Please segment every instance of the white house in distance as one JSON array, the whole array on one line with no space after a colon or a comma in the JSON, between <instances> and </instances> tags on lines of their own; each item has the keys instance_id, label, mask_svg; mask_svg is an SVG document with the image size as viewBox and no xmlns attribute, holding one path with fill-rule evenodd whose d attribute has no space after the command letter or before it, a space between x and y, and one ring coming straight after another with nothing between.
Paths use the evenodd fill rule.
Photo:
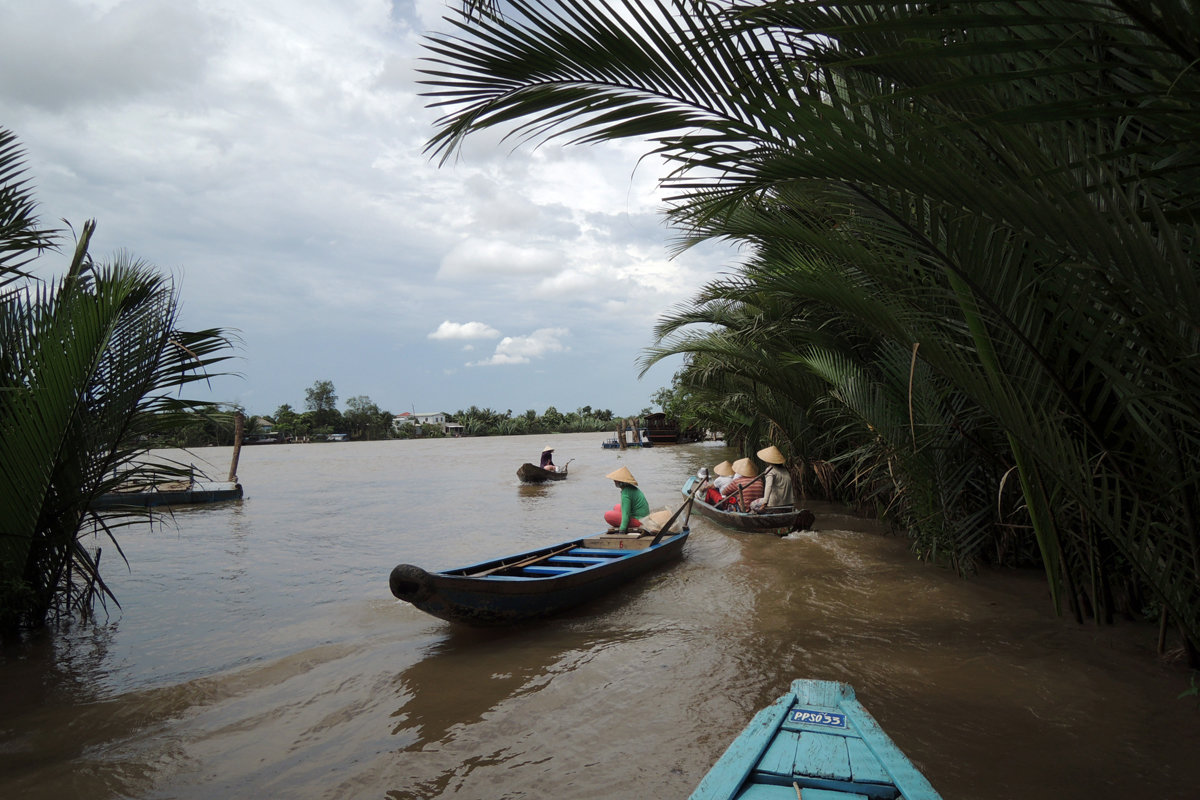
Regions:
<instances>
[{"instance_id":1,"label":"white house in distance","mask_svg":"<svg viewBox=\"0 0 1200 800\"><path fill-rule=\"evenodd\" d=\"M414 424L424 426L437 426L447 435L460 435L463 429L462 425L448 420L447 415L442 412L413 414L415 413L404 412L393 417L393 428L397 430L404 425Z\"/></svg>"}]
</instances>

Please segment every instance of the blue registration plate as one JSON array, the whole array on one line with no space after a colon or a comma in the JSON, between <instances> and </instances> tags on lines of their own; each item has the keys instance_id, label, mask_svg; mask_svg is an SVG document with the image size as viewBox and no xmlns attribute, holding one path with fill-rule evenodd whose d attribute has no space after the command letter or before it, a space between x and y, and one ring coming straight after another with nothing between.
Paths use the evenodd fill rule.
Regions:
<instances>
[{"instance_id":1,"label":"blue registration plate","mask_svg":"<svg viewBox=\"0 0 1200 800\"><path fill-rule=\"evenodd\" d=\"M789 714L788 721L794 723L820 726L843 729L847 729L847 717L843 714L798 708L793 708Z\"/></svg>"}]
</instances>

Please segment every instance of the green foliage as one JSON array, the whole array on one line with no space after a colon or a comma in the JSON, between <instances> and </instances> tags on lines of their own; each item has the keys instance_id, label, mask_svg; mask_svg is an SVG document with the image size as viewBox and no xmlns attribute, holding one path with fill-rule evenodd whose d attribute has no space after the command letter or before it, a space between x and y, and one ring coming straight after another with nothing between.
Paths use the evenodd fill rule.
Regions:
<instances>
[{"instance_id":1,"label":"green foliage","mask_svg":"<svg viewBox=\"0 0 1200 800\"><path fill-rule=\"evenodd\" d=\"M178 297L170 281L148 266L122 255L106 266L94 263L87 251L95 224L85 223L65 277L41 282L27 281L30 258L51 246L53 238L38 230L23 187L21 158L6 131L0 131L0 281L11 287L0 298L0 632L8 636L21 627L42 625L51 615L90 614L97 600L112 596L99 573L100 549L86 550L79 537L89 522L105 533L119 555L114 529L135 520L117 513L100 517L89 508L94 498L126 483L159 482L187 474L186 466L143 461L147 447L186 428L208 404L178 398L184 385L211 377L210 369L227 358L229 342L219 330L188 331L177 328Z\"/></svg>"},{"instance_id":2,"label":"green foliage","mask_svg":"<svg viewBox=\"0 0 1200 800\"><path fill-rule=\"evenodd\" d=\"M393 417L391 413L383 411L366 396L356 396L347 400L347 410L342 417L352 439L371 440L390 438Z\"/></svg>"},{"instance_id":3,"label":"green foliage","mask_svg":"<svg viewBox=\"0 0 1200 800\"><path fill-rule=\"evenodd\" d=\"M1139 5L1121 0L1052 0L1042 3L871 4L862 2L641 4L636 12L596 0L560 6L514 0L511 14L457 19L455 34L431 36L426 81L445 111L428 149L447 159L472 132L504 125L520 137L590 142L637 137L672 167L666 179L681 247L715 238L741 244L746 263L661 321L644 365L681 353L687 360L668 398L750 448L775 441L810 465L836 464L840 491L874 504L913 533L919 553L969 571L980 558L1036 551L1051 591L1079 616L1111 617L1116 599L1149 591L1184 628L1192 663L1200 662L1200 525L1194 504L1200 485L1200 272L1195 251L1198 165L1185 144L1197 141L1200 46L1180 32L1200 29L1200 11L1182 0Z\"/></svg>"}]
</instances>

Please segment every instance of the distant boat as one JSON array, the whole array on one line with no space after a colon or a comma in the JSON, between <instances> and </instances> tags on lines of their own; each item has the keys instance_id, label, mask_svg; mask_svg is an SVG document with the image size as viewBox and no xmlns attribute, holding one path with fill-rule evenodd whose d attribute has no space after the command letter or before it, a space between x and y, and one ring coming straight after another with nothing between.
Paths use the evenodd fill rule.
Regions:
<instances>
[{"instance_id":1,"label":"distant boat","mask_svg":"<svg viewBox=\"0 0 1200 800\"><path fill-rule=\"evenodd\" d=\"M743 532L773 534L783 536L795 530L809 530L816 519L813 513L806 509L789 509L759 513L745 512L734 510L719 509L704 500L702 495L698 495L695 502L695 508L701 515L722 525ZM696 476L692 476L682 485L681 492L686 496L691 495L700 479Z\"/></svg>"},{"instance_id":2,"label":"distant boat","mask_svg":"<svg viewBox=\"0 0 1200 800\"><path fill-rule=\"evenodd\" d=\"M598 597L637 576L679 558L689 533L685 525L679 533L669 532L661 535L600 534L443 572L428 572L412 564L398 564L388 577L391 594L425 612L451 622L475 626L505 625L547 616Z\"/></svg>"},{"instance_id":3,"label":"distant boat","mask_svg":"<svg viewBox=\"0 0 1200 800\"><path fill-rule=\"evenodd\" d=\"M544 469L531 463L524 463L518 468L517 473L518 478L523 482L532 483L539 483L547 481L558 481L565 480L568 475L568 467L570 462L568 461L560 470L554 471Z\"/></svg>"},{"instance_id":4,"label":"distant boat","mask_svg":"<svg viewBox=\"0 0 1200 800\"><path fill-rule=\"evenodd\" d=\"M639 447L646 448L652 447L653 443L646 436L645 428L639 431L639 440L634 442L625 442L625 448L635 448ZM620 449L621 443L615 435L601 444L602 448L607 449Z\"/></svg>"},{"instance_id":5,"label":"distant boat","mask_svg":"<svg viewBox=\"0 0 1200 800\"><path fill-rule=\"evenodd\" d=\"M167 484L160 488L154 488L144 491L137 490L112 492L97 497L89 506L94 509L109 509L123 507L135 508L140 507L177 506L221 502L242 499L244 490L239 483L229 482L180 482L176 484Z\"/></svg>"},{"instance_id":6,"label":"distant boat","mask_svg":"<svg viewBox=\"0 0 1200 800\"><path fill-rule=\"evenodd\" d=\"M852 686L838 682L802 679L794 681L789 692L771 706L759 712L703 778L688 800L797 800L863 800L867 798L897 800L942 800L940 795L857 700Z\"/></svg>"},{"instance_id":7,"label":"distant boat","mask_svg":"<svg viewBox=\"0 0 1200 800\"><path fill-rule=\"evenodd\" d=\"M141 508L164 506L170 507L223 502L243 499L243 488L237 480L237 469L241 448L243 444L244 416L240 411L235 418L234 443L228 480L223 482L197 480L197 469L192 464L188 480L173 481L156 485L132 484L94 498L89 506L93 509Z\"/></svg>"}]
</instances>

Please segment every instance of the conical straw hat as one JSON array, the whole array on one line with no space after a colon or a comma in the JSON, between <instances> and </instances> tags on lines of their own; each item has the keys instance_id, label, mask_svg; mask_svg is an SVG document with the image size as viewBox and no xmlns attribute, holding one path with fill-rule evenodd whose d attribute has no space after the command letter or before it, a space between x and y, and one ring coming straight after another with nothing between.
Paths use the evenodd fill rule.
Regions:
<instances>
[{"instance_id":1,"label":"conical straw hat","mask_svg":"<svg viewBox=\"0 0 1200 800\"><path fill-rule=\"evenodd\" d=\"M624 466L606 475L607 478L636 486L637 485L637 481L629 470Z\"/></svg>"},{"instance_id":2,"label":"conical straw hat","mask_svg":"<svg viewBox=\"0 0 1200 800\"><path fill-rule=\"evenodd\" d=\"M719 476L731 476L734 474L732 465L730 461L726 460L715 466L713 471Z\"/></svg>"},{"instance_id":3,"label":"conical straw hat","mask_svg":"<svg viewBox=\"0 0 1200 800\"><path fill-rule=\"evenodd\" d=\"M752 478L758 475L757 469L750 458L743 458L733 463L733 468L734 472L743 477Z\"/></svg>"},{"instance_id":4,"label":"conical straw hat","mask_svg":"<svg viewBox=\"0 0 1200 800\"><path fill-rule=\"evenodd\" d=\"M553 451L555 449L551 446L547 446L545 447L544 447L542 452Z\"/></svg>"},{"instance_id":5,"label":"conical straw hat","mask_svg":"<svg viewBox=\"0 0 1200 800\"><path fill-rule=\"evenodd\" d=\"M758 458L768 463L775 464L783 464L786 460L776 446L772 445L757 452Z\"/></svg>"}]
</instances>

